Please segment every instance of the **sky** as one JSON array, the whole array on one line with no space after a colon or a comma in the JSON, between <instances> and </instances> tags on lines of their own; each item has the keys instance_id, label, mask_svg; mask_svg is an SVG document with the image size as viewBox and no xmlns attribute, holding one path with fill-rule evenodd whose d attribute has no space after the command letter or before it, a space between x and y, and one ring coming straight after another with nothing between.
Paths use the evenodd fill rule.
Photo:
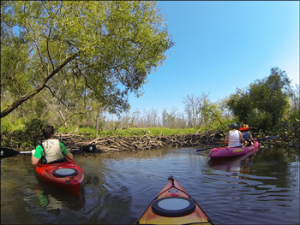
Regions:
<instances>
[{"instance_id":1,"label":"sky","mask_svg":"<svg viewBox=\"0 0 300 225\"><path fill-rule=\"evenodd\" d=\"M143 86L144 95L138 98L131 94L128 101L131 106L131 113L137 110L141 112L156 110L160 114L164 108L170 113L174 108L179 113L184 111L184 105L183 101L188 95L198 97L207 94L212 103L234 94L237 88L246 88L257 79L262 79L269 76L272 67L278 67L287 74L292 81L292 85L299 84L299 1L175 1L158 1L158 6L164 18L167 16L168 31L176 45L166 52L168 57L163 66L159 66L157 71L148 75L147 84Z\"/></svg>"}]
</instances>

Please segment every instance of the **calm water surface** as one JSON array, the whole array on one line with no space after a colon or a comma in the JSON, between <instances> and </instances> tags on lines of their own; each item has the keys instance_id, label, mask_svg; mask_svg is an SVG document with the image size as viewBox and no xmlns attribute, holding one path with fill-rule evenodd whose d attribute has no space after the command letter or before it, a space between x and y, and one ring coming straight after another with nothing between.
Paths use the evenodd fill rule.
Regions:
<instances>
[{"instance_id":1,"label":"calm water surface","mask_svg":"<svg viewBox=\"0 0 300 225\"><path fill-rule=\"evenodd\" d=\"M144 151L107 153L92 155L75 155L74 159L82 168L85 174L85 178L82 184L81 196L77 197L39 182L34 175L34 170L30 163L30 156L19 156L3 159L1 165L1 224L133 224L146 209L150 203L167 183L168 175L173 175L188 193L193 197L215 224L299 224L299 150L295 149L289 152L285 149L261 149L255 154L224 161L214 162L209 160L208 150L196 155L195 148L182 148L178 149L161 149Z\"/></svg>"}]
</instances>

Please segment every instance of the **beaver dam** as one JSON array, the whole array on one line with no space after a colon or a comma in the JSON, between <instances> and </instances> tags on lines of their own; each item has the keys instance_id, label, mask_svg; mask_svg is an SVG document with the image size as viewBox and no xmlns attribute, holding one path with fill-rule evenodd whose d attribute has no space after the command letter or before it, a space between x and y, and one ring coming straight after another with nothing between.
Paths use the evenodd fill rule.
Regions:
<instances>
[{"instance_id":1,"label":"beaver dam","mask_svg":"<svg viewBox=\"0 0 300 225\"><path fill-rule=\"evenodd\" d=\"M218 133L210 133L206 132L201 134L174 135L166 135L152 136L148 135L142 136L134 136L126 137L114 136L112 137L108 136L94 139L80 135L61 135L53 137L58 139L65 144L67 148L72 149L76 149L92 144L96 146L96 151L99 152L124 151L129 150L144 150L156 148L173 147L186 147L201 146L215 143L220 142L223 135Z\"/></svg>"},{"instance_id":2,"label":"beaver dam","mask_svg":"<svg viewBox=\"0 0 300 225\"><path fill-rule=\"evenodd\" d=\"M109 136L98 138L94 138L86 137L82 135L60 135L54 136L67 146L67 148L72 149L80 149L92 144L96 147L95 151L98 152L128 151L143 150L147 150L156 148L175 147L175 148L182 147L201 147L211 145L217 146L221 146L224 139L224 135L216 132L206 132L199 134L173 135L169 135L149 136L151 135L137 136L124 137L116 136ZM260 142L262 148L266 144L268 144L292 147L299 146L299 138L293 142L292 146L289 142L285 142L278 138L279 139L268 141L265 143Z\"/></svg>"}]
</instances>

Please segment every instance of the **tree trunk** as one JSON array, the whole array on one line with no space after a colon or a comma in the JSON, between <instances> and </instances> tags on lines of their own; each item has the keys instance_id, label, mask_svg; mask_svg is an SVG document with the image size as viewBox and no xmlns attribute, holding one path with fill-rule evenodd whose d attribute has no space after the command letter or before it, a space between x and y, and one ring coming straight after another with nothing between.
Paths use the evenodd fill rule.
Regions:
<instances>
[{"instance_id":1,"label":"tree trunk","mask_svg":"<svg viewBox=\"0 0 300 225\"><path fill-rule=\"evenodd\" d=\"M59 109L59 113L62 118L64 122L64 125L67 132L68 130L67 122L61 111Z\"/></svg>"},{"instance_id":2,"label":"tree trunk","mask_svg":"<svg viewBox=\"0 0 300 225\"><path fill-rule=\"evenodd\" d=\"M99 135L100 120L102 120L103 119L102 114L102 109L100 108L97 113L96 120L96 137L100 136Z\"/></svg>"}]
</instances>

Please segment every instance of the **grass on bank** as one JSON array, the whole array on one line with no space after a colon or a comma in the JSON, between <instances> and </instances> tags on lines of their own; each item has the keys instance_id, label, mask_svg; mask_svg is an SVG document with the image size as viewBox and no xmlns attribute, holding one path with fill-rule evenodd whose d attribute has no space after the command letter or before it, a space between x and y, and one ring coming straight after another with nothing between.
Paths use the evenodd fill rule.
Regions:
<instances>
[{"instance_id":1,"label":"grass on bank","mask_svg":"<svg viewBox=\"0 0 300 225\"><path fill-rule=\"evenodd\" d=\"M154 127L152 128L130 128L122 129L110 130L106 130L99 132L98 136L100 137L111 136L119 136L123 137L134 136L141 136L148 135L152 136L165 135L182 135L198 133L200 131L195 128L177 129L166 128L160 127ZM92 137L96 137L96 130L92 128L86 127L82 128L77 128L77 130L75 133L75 128L70 128L68 129L68 133L76 134L79 135L83 135ZM57 133L63 133L63 134L67 133L66 128L62 127L57 130Z\"/></svg>"}]
</instances>

